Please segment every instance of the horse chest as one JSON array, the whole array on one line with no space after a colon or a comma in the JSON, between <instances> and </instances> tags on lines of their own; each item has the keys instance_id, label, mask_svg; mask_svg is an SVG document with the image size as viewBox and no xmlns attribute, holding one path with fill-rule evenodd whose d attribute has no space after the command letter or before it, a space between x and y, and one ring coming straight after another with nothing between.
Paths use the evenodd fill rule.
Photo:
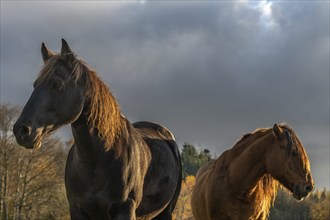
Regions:
<instances>
[{"instance_id":1,"label":"horse chest","mask_svg":"<svg viewBox=\"0 0 330 220\"><path fill-rule=\"evenodd\" d=\"M128 196L130 189L126 187L124 180L115 174L106 170L94 168L95 169L88 169L81 166L76 166L73 164L68 163L66 170L66 189L70 205L80 210L83 210L91 216L95 213L100 213L97 215L106 216L112 204L115 204L126 200Z\"/></svg>"},{"instance_id":2,"label":"horse chest","mask_svg":"<svg viewBox=\"0 0 330 220\"><path fill-rule=\"evenodd\" d=\"M103 173L98 172L85 174L87 173L79 172L77 170L76 175L69 176L67 177L66 186L68 193L75 197L79 199L88 201L93 200L97 200L98 202L107 201L115 202L122 201L127 197L129 189L125 187L126 183L120 178L118 178L114 175L107 175Z\"/></svg>"},{"instance_id":3,"label":"horse chest","mask_svg":"<svg viewBox=\"0 0 330 220\"><path fill-rule=\"evenodd\" d=\"M76 210L79 214L84 213L92 219L109 219L110 210L112 206L126 200L128 194L125 190L122 183L118 183L115 185L106 181L102 178L98 178L95 176L89 178L81 176L71 181L67 181L66 185L67 193L71 209Z\"/></svg>"},{"instance_id":4,"label":"horse chest","mask_svg":"<svg viewBox=\"0 0 330 220\"><path fill-rule=\"evenodd\" d=\"M111 205L109 198L106 197L107 192L106 191L102 191L96 192L87 191L77 196L76 195L76 199L78 207L88 213L96 213L100 214L105 211L104 215L107 215L106 209L108 211Z\"/></svg>"}]
</instances>

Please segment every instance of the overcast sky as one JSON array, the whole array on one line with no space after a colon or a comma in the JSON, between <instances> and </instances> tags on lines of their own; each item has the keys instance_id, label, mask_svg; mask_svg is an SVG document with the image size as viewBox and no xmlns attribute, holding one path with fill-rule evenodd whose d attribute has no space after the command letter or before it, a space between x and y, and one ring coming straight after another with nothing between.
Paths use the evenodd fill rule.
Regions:
<instances>
[{"instance_id":1,"label":"overcast sky","mask_svg":"<svg viewBox=\"0 0 330 220\"><path fill-rule=\"evenodd\" d=\"M196 1L164 1L156 2L142 1L120 2L116 1L78 2L55 1L51 2L33 1L1 1L1 103L24 106L32 91L32 84L38 73L42 62L40 48L42 41L55 52L60 50L61 38L66 39L71 48L75 52L92 67L97 70L119 101L123 113L130 121L147 120L159 122L169 128L175 135L180 147L186 142L193 144L200 149L207 148L217 156L230 147L244 134L250 132L259 127L269 127L276 123L286 122L291 125L303 142L310 159L314 179L318 188L329 187L329 1L305 1L301 2L271 1L218 1L214 2ZM59 134L67 138L71 137L71 129L65 128Z\"/></svg>"}]
</instances>

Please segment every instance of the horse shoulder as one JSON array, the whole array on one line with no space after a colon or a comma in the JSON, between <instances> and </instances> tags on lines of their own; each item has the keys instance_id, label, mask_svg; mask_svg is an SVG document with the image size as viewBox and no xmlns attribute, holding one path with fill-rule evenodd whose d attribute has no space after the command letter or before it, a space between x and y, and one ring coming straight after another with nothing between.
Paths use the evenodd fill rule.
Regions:
<instances>
[{"instance_id":1,"label":"horse shoulder","mask_svg":"<svg viewBox=\"0 0 330 220\"><path fill-rule=\"evenodd\" d=\"M194 192L192 200L193 199L197 201L192 201L192 205L197 209L201 209L198 219L204 219L206 215L210 219L230 219L226 209L232 207L228 207L227 208L228 204L227 200L231 199L230 194L227 189L228 189L228 168L231 155L230 151L225 151L218 159L209 162L200 168L196 176L196 183ZM200 213L205 212L202 214Z\"/></svg>"},{"instance_id":2,"label":"horse shoulder","mask_svg":"<svg viewBox=\"0 0 330 220\"><path fill-rule=\"evenodd\" d=\"M196 180L194 189L192 194L191 203L193 214L194 215L196 219L210 219L208 207L208 196L210 188L211 176L215 161L209 161L209 162L203 165L198 171L196 175Z\"/></svg>"},{"instance_id":3,"label":"horse shoulder","mask_svg":"<svg viewBox=\"0 0 330 220\"><path fill-rule=\"evenodd\" d=\"M204 178L209 178L213 170L214 165L216 161L215 160L211 160L213 161L210 161L203 165L198 171L196 175L196 185L198 180L198 182L204 182L207 180Z\"/></svg>"}]
</instances>

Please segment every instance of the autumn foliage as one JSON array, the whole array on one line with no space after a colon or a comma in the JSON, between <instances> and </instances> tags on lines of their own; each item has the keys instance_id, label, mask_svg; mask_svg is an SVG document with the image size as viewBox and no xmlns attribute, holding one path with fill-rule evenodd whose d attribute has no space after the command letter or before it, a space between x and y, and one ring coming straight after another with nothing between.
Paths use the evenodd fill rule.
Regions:
<instances>
[{"instance_id":1,"label":"autumn foliage","mask_svg":"<svg viewBox=\"0 0 330 220\"><path fill-rule=\"evenodd\" d=\"M13 123L17 116L17 109L12 107L4 106L0 105L0 217L2 220L17 219L68 219L68 207L65 195L63 173L66 154L63 149L62 143L57 139L47 138L43 144L45 146L37 151L27 150L17 145L11 130Z\"/></svg>"},{"instance_id":2,"label":"autumn foliage","mask_svg":"<svg viewBox=\"0 0 330 220\"><path fill-rule=\"evenodd\" d=\"M192 214L190 201L192 192L195 184L195 176L187 176L182 182L182 186L180 196L176 206L175 210L173 214L173 218L175 219L179 219L186 220L193 219Z\"/></svg>"}]
</instances>

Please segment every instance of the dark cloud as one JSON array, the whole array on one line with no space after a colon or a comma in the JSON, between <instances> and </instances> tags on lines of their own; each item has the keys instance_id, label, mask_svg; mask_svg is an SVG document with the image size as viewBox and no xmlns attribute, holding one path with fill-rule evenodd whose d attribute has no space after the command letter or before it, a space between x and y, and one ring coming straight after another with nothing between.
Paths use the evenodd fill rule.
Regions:
<instances>
[{"instance_id":1,"label":"dark cloud","mask_svg":"<svg viewBox=\"0 0 330 220\"><path fill-rule=\"evenodd\" d=\"M180 144L187 142L210 149L218 155L226 149L232 146L240 136L257 128L271 126L276 122L287 122L292 125L304 143L311 158L312 167L318 188L329 184L329 150L329 2L250 2L234 2L125 2L121 3L115 2L1 2L1 102L23 105L32 91L32 83L41 66L40 45L43 40L51 48L58 52L60 45L60 39L64 37L74 51L95 69L108 84L120 103L123 112L131 121L142 120L156 121L164 124L172 130ZM267 13L267 5L271 3L271 13Z\"/></svg>"}]
</instances>

